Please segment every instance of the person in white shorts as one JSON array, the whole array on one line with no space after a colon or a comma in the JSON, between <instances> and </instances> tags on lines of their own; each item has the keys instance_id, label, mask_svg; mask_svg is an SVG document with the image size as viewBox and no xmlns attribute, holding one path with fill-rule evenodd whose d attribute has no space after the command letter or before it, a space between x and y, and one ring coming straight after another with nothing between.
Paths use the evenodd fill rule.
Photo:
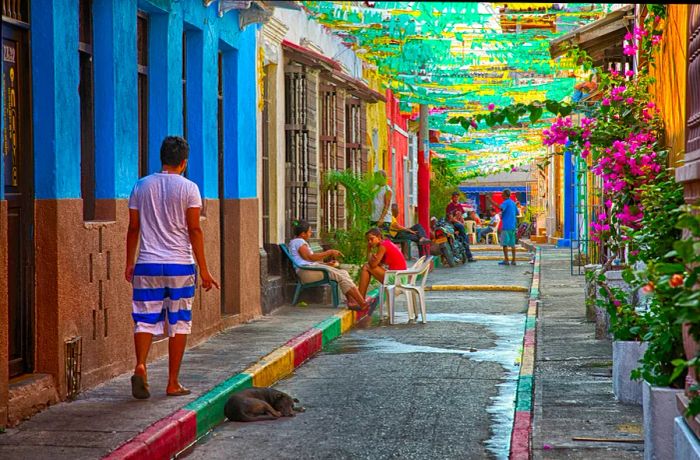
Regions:
<instances>
[{"instance_id":1,"label":"person in white shorts","mask_svg":"<svg viewBox=\"0 0 700 460\"><path fill-rule=\"evenodd\" d=\"M164 139L160 151L162 171L144 177L135 184L129 199L129 225L127 235L127 246L125 279L133 285L132 316L135 324L134 335L135 350L137 363L131 380L133 397L143 399L150 397L146 368L146 361L154 335L164 334L166 322L169 339L169 377L165 394L172 396L186 395L191 391L179 384L178 375L188 336L191 332L192 304L195 293L197 276L194 255L199 266L203 289L208 290L219 285L209 271L205 260L203 234L200 224L201 197L197 185L181 175L187 167L189 148L187 141L180 137L171 136ZM139 250L136 258L137 245Z\"/></svg>"}]
</instances>

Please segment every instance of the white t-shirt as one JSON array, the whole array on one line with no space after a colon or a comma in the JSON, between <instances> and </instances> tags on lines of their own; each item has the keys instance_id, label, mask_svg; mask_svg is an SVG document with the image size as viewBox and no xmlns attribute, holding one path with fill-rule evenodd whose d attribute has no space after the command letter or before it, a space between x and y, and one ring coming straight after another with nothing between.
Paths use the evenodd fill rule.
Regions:
<instances>
[{"instance_id":1,"label":"white t-shirt","mask_svg":"<svg viewBox=\"0 0 700 460\"><path fill-rule=\"evenodd\" d=\"M371 221L378 222L385 204L384 203L385 196L387 192L391 192L391 188L387 185L386 185L379 189L377 193L373 199L373 205L372 216ZM382 222L391 223L392 219L391 211L389 206ZM391 202L393 202L393 194L392 192Z\"/></svg>"},{"instance_id":2,"label":"white t-shirt","mask_svg":"<svg viewBox=\"0 0 700 460\"><path fill-rule=\"evenodd\" d=\"M191 208L202 207L202 202L198 187L195 183L180 175L163 173L155 173L141 179L135 184L129 199L129 208L139 210L140 230L140 243L137 263L153 263L194 264L194 260L186 220L186 209Z\"/></svg>"},{"instance_id":3,"label":"white t-shirt","mask_svg":"<svg viewBox=\"0 0 700 460\"><path fill-rule=\"evenodd\" d=\"M308 242L302 238L296 238L291 240L288 246L292 259L297 266L315 265L315 262L309 261L305 259L300 255L299 250L302 246L306 245L311 253L314 254Z\"/></svg>"}]
</instances>

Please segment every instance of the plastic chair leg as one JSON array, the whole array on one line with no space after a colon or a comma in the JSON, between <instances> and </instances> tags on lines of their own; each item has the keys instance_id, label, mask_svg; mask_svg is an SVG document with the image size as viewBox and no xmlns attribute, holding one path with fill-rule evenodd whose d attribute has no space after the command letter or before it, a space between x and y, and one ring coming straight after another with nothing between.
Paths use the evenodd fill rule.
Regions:
<instances>
[{"instance_id":1,"label":"plastic chair leg","mask_svg":"<svg viewBox=\"0 0 700 460\"><path fill-rule=\"evenodd\" d=\"M421 312L421 315L422 323L425 324L427 323L426 314L426 309L425 294L423 290L421 289L418 293L419 300Z\"/></svg>"},{"instance_id":2,"label":"plastic chair leg","mask_svg":"<svg viewBox=\"0 0 700 460\"><path fill-rule=\"evenodd\" d=\"M300 294L302 290L302 286L299 284L297 284L296 287L293 298L292 302L292 306L296 305L299 299Z\"/></svg>"},{"instance_id":3,"label":"plastic chair leg","mask_svg":"<svg viewBox=\"0 0 700 460\"><path fill-rule=\"evenodd\" d=\"M393 289L389 290L388 294L389 308L388 307L389 313L389 324L391 325L395 324L394 318L395 306L395 293Z\"/></svg>"},{"instance_id":4,"label":"plastic chair leg","mask_svg":"<svg viewBox=\"0 0 700 460\"><path fill-rule=\"evenodd\" d=\"M413 292L409 291L404 294L406 294L407 306L407 311L409 319L409 320L413 320L417 319L417 313L413 299Z\"/></svg>"}]
</instances>

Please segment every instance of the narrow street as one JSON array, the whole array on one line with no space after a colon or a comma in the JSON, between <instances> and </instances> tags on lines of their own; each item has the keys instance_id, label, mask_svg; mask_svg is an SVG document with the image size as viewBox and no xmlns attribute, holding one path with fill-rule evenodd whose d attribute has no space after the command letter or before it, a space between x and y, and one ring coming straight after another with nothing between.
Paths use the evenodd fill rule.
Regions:
<instances>
[{"instance_id":1,"label":"narrow street","mask_svg":"<svg viewBox=\"0 0 700 460\"><path fill-rule=\"evenodd\" d=\"M224 422L182 457L194 459L231 458L241 458L507 458L513 421L515 395L527 305L526 292L482 291L436 291L427 293L428 323L407 324L404 299L400 301L395 325L379 324L377 312L371 324L365 323L337 340L275 387L299 399L307 411L292 418L256 423ZM526 260L516 266L500 267L494 259L450 268L436 268L428 278L428 285L512 285L529 287L533 268ZM477 256L497 256L498 252L477 252ZM528 254L518 252L520 259Z\"/></svg>"}]
</instances>

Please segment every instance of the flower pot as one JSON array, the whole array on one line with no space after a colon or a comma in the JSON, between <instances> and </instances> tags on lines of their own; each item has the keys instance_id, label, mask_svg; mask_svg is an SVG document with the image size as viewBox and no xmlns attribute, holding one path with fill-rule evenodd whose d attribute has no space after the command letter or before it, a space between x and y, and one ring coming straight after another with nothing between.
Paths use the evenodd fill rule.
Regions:
<instances>
[{"instance_id":1,"label":"flower pot","mask_svg":"<svg viewBox=\"0 0 700 460\"><path fill-rule=\"evenodd\" d=\"M644 438L644 460L672 460L674 456L674 420L678 413L676 407L676 395L681 394L684 390L665 387L652 386L647 382L643 382L643 416Z\"/></svg>"},{"instance_id":2,"label":"flower pot","mask_svg":"<svg viewBox=\"0 0 700 460\"><path fill-rule=\"evenodd\" d=\"M629 303L633 306L637 306L637 292L624 280L622 276L623 270L610 270L605 273L607 283L610 288L616 288L621 289L628 294L628 299Z\"/></svg>"},{"instance_id":3,"label":"flower pot","mask_svg":"<svg viewBox=\"0 0 700 460\"><path fill-rule=\"evenodd\" d=\"M642 405L642 382L631 380L630 377L631 372L639 366L639 361L643 356L647 348L648 342L628 341L613 341L613 366L612 370L613 392L617 400L624 404L631 404Z\"/></svg>"}]
</instances>

